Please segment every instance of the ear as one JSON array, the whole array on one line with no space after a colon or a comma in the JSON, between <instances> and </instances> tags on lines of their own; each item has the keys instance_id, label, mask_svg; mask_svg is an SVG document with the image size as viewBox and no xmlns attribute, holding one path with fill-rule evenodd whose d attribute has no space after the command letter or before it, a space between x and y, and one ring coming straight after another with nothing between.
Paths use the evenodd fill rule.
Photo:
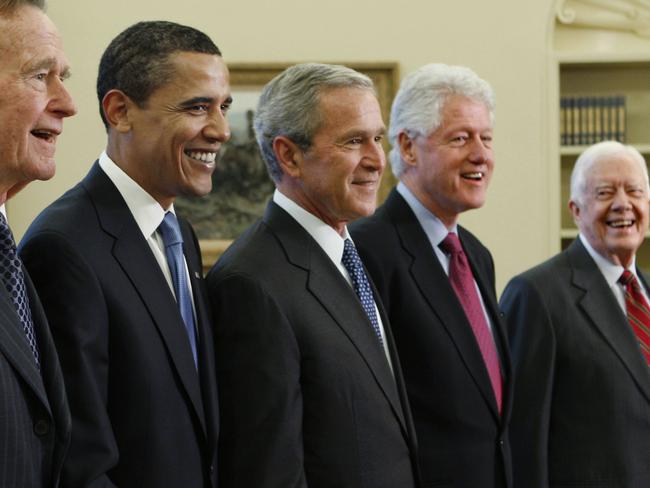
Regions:
<instances>
[{"instance_id":1,"label":"ear","mask_svg":"<svg viewBox=\"0 0 650 488\"><path fill-rule=\"evenodd\" d=\"M125 133L131 130L131 122L129 118L129 110L135 107L135 103L125 94L121 90L113 89L106 93L102 101L102 107L104 115L110 127L119 132Z\"/></svg>"},{"instance_id":2,"label":"ear","mask_svg":"<svg viewBox=\"0 0 650 488\"><path fill-rule=\"evenodd\" d=\"M404 163L409 166L415 166L417 161L415 152L414 139L409 136L406 131L401 131L398 136L398 143L401 157Z\"/></svg>"},{"instance_id":3,"label":"ear","mask_svg":"<svg viewBox=\"0 0 650 488\"><path fill-rule=\"evenodd\" d=\"M285 136L277 136L273 142L273 149L283 173L290 177L295 178L299 177L301 172L301 167L303 159L303 152L295 143Z\"/></svg>"},{"instance_id":4,"label":"ear","mask_svg":"<svg viewBox=\"0 0 650 488\"><path fill-rule=\"evenodd\" d=\"M580 208L578 204L578 203L573 200L570 200L568 205L574 221L577 225L580 219Z\"/></svg>"}]
</instances>

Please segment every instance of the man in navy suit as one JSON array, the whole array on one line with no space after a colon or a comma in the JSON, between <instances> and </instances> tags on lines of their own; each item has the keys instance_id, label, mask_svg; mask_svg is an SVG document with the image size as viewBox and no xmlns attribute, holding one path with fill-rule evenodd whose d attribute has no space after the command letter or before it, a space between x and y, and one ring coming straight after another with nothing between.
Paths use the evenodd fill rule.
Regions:
<instances>
[{"instance_id":1,"label":"man in navy suit","mask_svg":"<svg viewBox=\"0 0 650 488\"><path fill-rule=\"evenodd\" d=\"M401 181L373 216L352 226L351 231L387 310L402 364L418 437L420 466L424 486L452 486L458 488L502 488L510 486L510 453L506 436L510 402L510 365L504 327L499 314L494 288L494 264L489 252L474 235L458 224L460 213L483 206L494 165L492 143L494 96L491 87L468 68L434 64L422 67L404 79L392 107L389 136L392 147L390 156L393 172ZM452 253L446 242L455 242L456 248Z\"/></svg>"},{"instance_id":2,"label":"man in navy suit","mask_svg":"<svg viewBox=\"0 0 650 488\"><path fill-rule=\"evenodd\" d=\"M385 128L371 79L342 65L302 64L287 69L264 88L255 117L256 136L276 190L264 216L228 249L208 275L209 294L215 314L217 361L222 420L220 444L220 488L398 488L414 488L417 479L414 467L414 438L399 365L387 319L345 228L349 221L374 212L377 191L385 163L382 140Z\"/></svg>"},{"instance_id":3,"label":"man in navy suit","mask_svg":"<svg viewBox=\"0 0 650 488\"><path fill-rule=\"evenodd\" d=\"M57 486L63 460L70 438L70 418L60 366L44 313L31 281L16 254L15 244L6 220L4 203L33 180L48 180L55 172L54 156L56 141L62 130L63 120L77 111L63 83L68 74L68 65L57 30L43 11L45 2L36 0L0 0L0 205L0 345L0 487L38 488Z\"/></svg>"},{"instance_id":4,"label":"man in navy suit","mask_svg":"<svg viewBox=\"0 0 650 488\"><path fill-rule=\"evenodd\" d=\"M31 225L21 245L21 254L39 289L61 359L72 415L72 443L63 471L62 484L72 487L90 486L207 488L216 486L216 452L218 417L211 322L205 300L198 243L187 221L175 217L173 203L177 195L202 195L210 191L216 156L222 143L230 137L225 115L231 102L228 72L217 47L206 35L192 28L169 22L141 22L126 29L111 42L100 61L97 88L102 118L108 133L107 147L81 182L48 207Z\"/></svg>"},{"instance_id":5,"label":"man in navy suit","mask_svg":"<svg viewBox=\"0 0 650 488\"><path fill-rule=\"evenodd\" d=\"M648 298L650 277L638 267L637 254L648 230L650 198L647 167L643 157L635 148L611 140L592 145L579 156L572 173L569 207L580 234L567 249L552 258L512 279L502 295L501 302L507 321L516 379L511 428L515 485L530 488L566 487L643 488L650 486L650 313Z\"/></svg>"}]
</instances>

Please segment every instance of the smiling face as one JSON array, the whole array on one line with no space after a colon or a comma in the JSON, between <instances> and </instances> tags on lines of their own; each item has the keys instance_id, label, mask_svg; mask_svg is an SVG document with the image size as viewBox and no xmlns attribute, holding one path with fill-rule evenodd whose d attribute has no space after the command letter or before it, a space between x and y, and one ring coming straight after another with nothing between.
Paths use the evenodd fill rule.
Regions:
<instances>
[{"instance_id":1,"label":"smiling face","mask_svg":"<svg viewBox=\"0 0 650 488\"><path fill-rule=\"evenodd\" d=\"M221 57L215 55L190 52L181 52L170 55L174 72L169 83L154 91L142 108L127 98L126 102L127 112L123 121L114 128L120 135L113 144L109 143L109 156L165 208L169 207L177 195L200 196L209 193L212 187L212 174L215 168L215 159L222 144L230 138L230 131L225 115L231 103L228 71ZM105 98L113 96L110 91Z\"/></svg>"},{"instance_id":2,"label":"smiling face","mask_svg":"<svg viewBox=\"0 0 650 488\"><path fill-rule=\"evenodd\" d=\"M31 180L46 180L52 177L55 171L54 155L57 137L62 131L64 118L72 115L77 111L63 83L68 74L68 62L62 50L62 44L55 27L46 15L35 7L20 7L11 17L0 17L0 204Z\"/></svg>"},{"instance_id":3,"label":"smiling face","mask_svg":"<svg viewBox=\"0 0 650 488\"><path fill-rule=\"evenodd\" d=\"M488 109L484 104L462 96L452 95L446 101L441 111L441 122L439 127L428 136L418 135L411 137L404 133L400 135L400 145L406 169L401 178L418 199L449 228L455 224L460 213L483 205L494 165L492 146L492 125Z\"/></svg>"},{"instance_id":4,"label":"smiling face","mask_svg":"<svg viewBox=\"0 0 650 488\"><path fill-rule=\"evenodd\" d=\"M648 186L645 174L639 163L628 154L620 153L600 160L593 163L586 176L579 200L572 200L569 205L575 221L581 233L597 252L615 264L629 267L636 252L642 243L649 225L649 203Z\"/></svg>"},{"instance_id":5,"label":"smiling face","mask_svg":"<svg viewBox=\"0 0 650 488\"><path fill-rule=\"evenodd\" d=\"M278 188L301 206L341 233L347 222L372 214L376 207L376 197L380 181L386 162L382 142L385 129L378 100L372 91L358 88L343 87L328 89L319 95L319 105L321 125L312 138L311 145L307 151L298 151L295 174L283 176Z\"/></svg>"}]
</instances>

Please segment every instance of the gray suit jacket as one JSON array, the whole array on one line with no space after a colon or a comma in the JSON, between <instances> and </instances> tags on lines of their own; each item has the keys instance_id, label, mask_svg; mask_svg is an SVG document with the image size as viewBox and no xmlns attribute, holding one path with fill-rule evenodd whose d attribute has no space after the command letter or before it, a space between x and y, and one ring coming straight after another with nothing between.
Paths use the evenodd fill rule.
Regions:
<instances>
[{"instance_id":1,"label":"gray suit jacket","mask_svg":"<svg viewBox=\"0 0 650 488\"><path fill-rule=\"evenodd\" d=\"M313 238L288 214L271 202L264 217L233 244L208 275L208 289L215 316L216 353L222 427L219 445L220 467L220 488L254 487L259 488L411 488L415 486L414 461L414 435L388 321L379 303L393 365L392 373L380 344L353 290Z\"/></svg>"},{"instance_id":2,"label":"gray suit jacket","mask_svg":"<svg viewBox=\"0 0 650 488\"><path fill-rule=\"evenodd\" d=\"M0 487L40 488L57 486L63 460L70 438L70 415L65 395L65 389L57 355L39 299L28 276L25 272L27 294L30 302L41 367L39 372L23 331L19 318L3 284L0 282Z\"/></svg>"},{"instance_id":3,"label":"gray suit jacket","mask_svg":"<svg viewBox=\"0 0 650 488\"><path fill-rule=\"evenodd\" d=\"M501 306L506 313L515 371L515 394L510 430L513 455L515 486L530 488L554 487L647 488L650 484L650 373L632 329L601 273L578 238L567 250L512 280L502 295ZM647 287L648 275L639 273Z\"/></svg>"}]
</instances>

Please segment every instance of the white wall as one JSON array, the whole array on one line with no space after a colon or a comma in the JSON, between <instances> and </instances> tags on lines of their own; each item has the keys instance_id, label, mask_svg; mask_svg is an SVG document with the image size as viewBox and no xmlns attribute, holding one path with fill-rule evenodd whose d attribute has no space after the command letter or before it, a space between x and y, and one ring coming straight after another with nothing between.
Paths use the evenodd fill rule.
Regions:
<instances>
[{"instance_id":1,"label":"white wall","mask_svg":"<svg viewBox=\"0 0 650 488\"><path fill-rule=\"evenodd\" d=\"M549 84L548 57L548 36L553 0L495 0L488 2L477 0L405 0L401 2L380 0L330 0L326 2L303 0L184 0L180 1L140 0L49 0L49 15L60 29L73 74L68 85L79 108L79 115L66 121L57 154L57 174L52 181L34 183L8 203L8 209L16 237L20 238L31 221L39 211L82 177L104 146L105 135L100 121L94 89L98 61L104 48L117 33L135 21L161 19L189 24L207 32L222 50L226 62L375 61L398 61L402 75L429 61L468 65L492 84L497 94L496 169L485 208L463 214L462 223L474 231L493 252L497 268L497 288L499 292L511 276L541 261L557 251L556 205L550 204L557 182L550 182L549 166L557 163L549 148L547 116Z\"/></svg>"}]
</instances>

